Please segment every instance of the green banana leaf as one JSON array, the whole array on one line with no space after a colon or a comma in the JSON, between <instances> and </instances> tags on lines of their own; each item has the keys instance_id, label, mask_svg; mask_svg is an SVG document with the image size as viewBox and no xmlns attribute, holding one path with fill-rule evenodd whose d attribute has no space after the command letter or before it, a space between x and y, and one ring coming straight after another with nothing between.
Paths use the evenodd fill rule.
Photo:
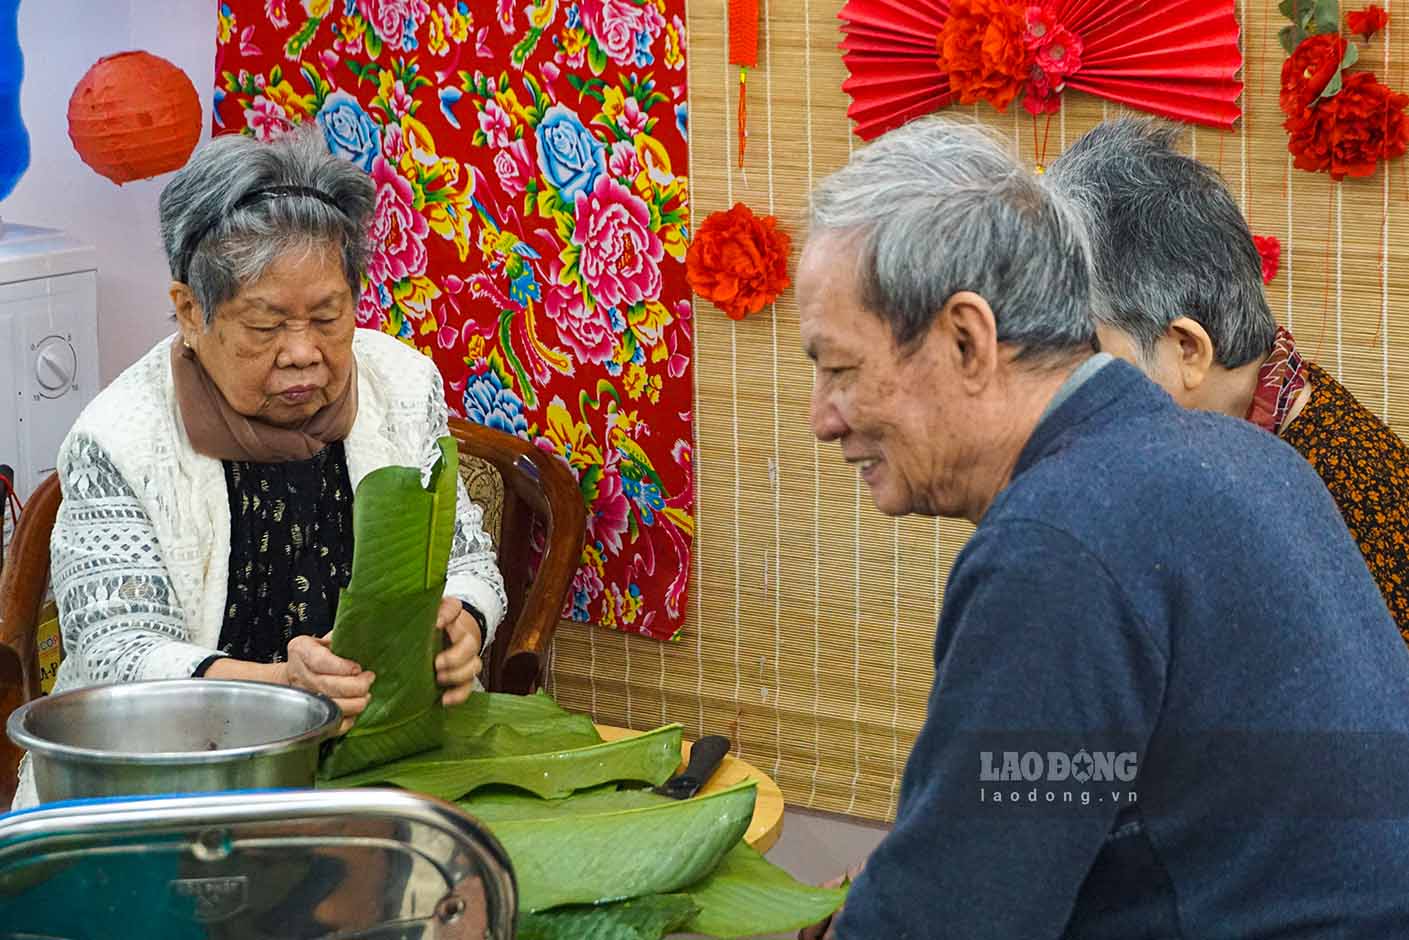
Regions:
<instances>
[{"instance_id":1,"label":"green banana leaf","mask_svg":"<svg viewBox=\"0 0 1409 940\"><path fill-rule=\"evenodd\" d=\"M448 735L466 737L477 735L496 725L515 726L571 716L575 714L564 709L542 690L526 695L487 692L474 694L462 704L446 709L446 727Z\"/></svg>"},{"instance_id":2,"label":"green banana leaf","mask_svg":"<svg viewBox=\"0 0 1409 940\"><path fill-rule=\"evenodd\" d=\"M428 760L418 756L382 764L323 782L338 787L389 784L447 800L457 800L481 786L505 784L521 788L545 799L566 797L574 791L616 781L640 781L658 785L670 777L680 763L682 727L675 723L635 737L557 752L440 760Z\"/></svg>"},{"instance_id":3,"label":"green banana leaf","mask_svg":"<svg viewBox=\"0 0 1409 940\"><path fill-rule=\"evenodd\" d=\"M621 902L591 907L572 906L552 909L527 921L536 932L530 935L548 940L594 937L656 940L672 930L729 937L792 932L834 913L846 896L846 889L823 889L800 883L740 839L709 876L679 891L699 910L689 921L670 925L653 934L646 931L652 922L639 922L637 909L622 912L620 924L617 920ZM587 815L619 812L673 802L668 798L644 789L619 789L609 785L558 800L544 800L515 791L484 790L458 804L492 830L505 821L564 820ZM636 904L651 900L653 895L623 903Z\"/></svg>"},{"instance_id":4,"label":"green banana leaf","mask_svg":"<svg viewBox=\"0 0 1409 940\"><path fill-rule=\"evenodd\" d=\"M699 908L699 912L683 927L685 931L721 937L737 937L791 932L820 921L837 910L845 899L847 888L827 889L803 884L767 860L741 839L724 857L720 864L707 878L687 888L685 892Z\"/></svg>"},{"instance_id":5,"label":"green banana leaf","mask_svg":"<svg viewBox=\"0 0 1409 940\"><path fill-rule=\"evenodd\" d=\"M658 894L601 906L579 906L560 908L538 913L524 913L518 918L516 940L656 940L686 924L699 909L688 896L677 894Z\"/></svg>"},{"instance_id":6,"label":"green banana leaf","mask_svg":"<svg viewBox=\"0 0 1409 940\"><path fill-rule=\"evenodd\" d=\"M590 717L566 711L541 692L529 695L478 692L461 704L445 709L445 739L437 749L416 755L416 760L437 761L544 753L569 750L603 743Z\"/></svg>"},{"instance_id":7,"label":"green banana leaf","mask_svg":"<svg viewBox=\"0 0 1409 940\"><path fill-rule=\"evenodd\" d=\"M372 471L359 483L354 499L354 554L350 584L341 593L332 636L332 651L378 674L369 705L345 737L333 743L324 755L319 775L329 779L439 746L445 737L445 719L433 662L444 641L434 625L443 593L454 530L458 457L453 437L439 439L440 457L431 473L428 489L422 486L419 468L385 467Z\"/></svg>"},{"instance_id":8,"label":"green banana leaf","mask_svg":"<svg viewBox=\"0 0 1409 940\"><path fill-rule=\"evenodd\" d=\"M485 788L456 803L461 809L488 825L500 822L550 819L624 811L671 802L671 798L658 794L651 790L618 788L614 783L580 791L562 799L543 799L522 791L499 788Z\"/></svg>"},{"instance_id":9,"label":"green banana leaf","mask_svg":"<svg viewBox=\"0 0 1409 940\"><path fill-rule=\"evenodd\" d=\"M603 743L591 718L585 715L567 715L562 717L546 719L515 726L500 724L473 736L448 735L440 749L416 756L416 760L449 760L539 754L579 749Z\"/></svg>"},{"instance_id":10,"label":"green banana leaf","mask_svg":"<svg viewBox=\"0 0 1409 940\"><path fill-rule=\"evenodd\" d=\"M752 817L756 796L756 781L748 781L713 794L653 806L589 815L575 815L556 820L532 819L488 824L514 864L521 911L533 912L568 904L595 904L673 891L697 882L713 871L730 848L741 839Z\"/></svg>"},{"instance_id":11,"label":"green banana leaf","mask_svg":"<svg viewBox=\"0 0 1409 940\"><path fill-rule=\"evenodd\" d=\"M802 884L765 859L742 840L731 849L711 875L678 893L653 895L595 906L566 906L520 917L518 938L525 940L657 940L675 931L732 938L793 933L834 913L843 904L847 888L825 889ZM673 911L692 911L679 920L664 915Z\"/></svg>"}]
</instances>

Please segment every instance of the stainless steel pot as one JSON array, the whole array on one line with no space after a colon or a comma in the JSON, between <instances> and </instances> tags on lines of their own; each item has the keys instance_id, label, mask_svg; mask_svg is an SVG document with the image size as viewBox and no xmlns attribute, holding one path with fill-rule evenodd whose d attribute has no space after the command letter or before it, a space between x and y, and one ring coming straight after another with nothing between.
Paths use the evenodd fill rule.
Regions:
<instances>
[{"instance_id":1,"label":"stainless steel pot","mask_svg":"<svg viewBox=\"0 0 1409 940\"><path fill-rule=\"evenodd\" d=\"M6 728L13 742L29 751L41 802L93 797L313 786L321 742L335 733L341 718L339 706L325 696L275 684L200 679L182 679L95 686L37 699L14 711Z\"/></svg>"}]
</instances>

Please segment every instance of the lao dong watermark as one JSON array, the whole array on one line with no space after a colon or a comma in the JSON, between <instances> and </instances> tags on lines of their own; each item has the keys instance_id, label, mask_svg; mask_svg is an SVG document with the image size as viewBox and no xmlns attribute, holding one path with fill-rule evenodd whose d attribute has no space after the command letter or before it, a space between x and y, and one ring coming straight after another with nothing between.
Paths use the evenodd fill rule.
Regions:
<instances>
[{"instance_id":1,"label":"lao dong watermark","mask_svg":"<svg viewBox=\"0 0 1409 940\"><path fill-rule=\"evenodd\" d=\"M1065 751L980 751L980 803L1037 805L1052 804L1089 806L1096 803L1134 804L1137 800L1137 792L1133 787L1121 785L1134 783L1138 772L1138 757L1135 751L1087 750L1083 748L1073 753Z\"/></svg>"}]
</instances>

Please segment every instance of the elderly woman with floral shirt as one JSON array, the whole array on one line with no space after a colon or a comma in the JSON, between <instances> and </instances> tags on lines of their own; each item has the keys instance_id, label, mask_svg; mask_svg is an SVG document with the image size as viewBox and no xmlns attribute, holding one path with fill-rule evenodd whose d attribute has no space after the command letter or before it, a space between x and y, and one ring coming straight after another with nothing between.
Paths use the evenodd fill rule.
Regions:
<instances>
[{"instance_id":1,"label":"elderly woman with floral shirt","mask_svg":"<svg viewBox=\"0 0 1409 940\"><path fill-rule=\"evenodd\" d=\"M372 470L389 465L427 466L448 426L441 378L430 360L389 336L356 328L355 312L368 259L366 231L374 210L375 186L356 166L331 154L317 133L300 132L266 144L241 136L221 137L200 149L164 190L160 202L162 236L173 279L170 291L180 329L124 372L87 407L60 448L59 471L64 497L52 538L52 575L66 654L56 681L56 692L98 683L197 676L268 681L319 691L336 700L349 723L368 703L374 674L329 649L340 590L350 579L353 550L352 503L357 483ZM507 602L480 512L461 485L444 601L437 618L447 644L434 663L446 705L468 697ZM31 773L23 768L16 806L34 802Z\"/></svg>"},{"instance_id":2,"label":"elderly woman with floral shirt","mask_svg":"<svg viewBox=\"0 0 1409 940\"><path fill-rule=\"evenodd\" d=\"M1248 419L1290 445L1313 466L1336 503L1405 640L1409 644L1409 445L1318 364L1302 356L1290 332L1275 322L1263 293L1261 260L1241 212L1216 171L1179 151L1179 129L1146 119L1124 118L1105 122L1076 141L1051 167L1044 180L1084 208L1091 229L1098 286L1095 311L1102 348L1137 365L1184 406Z\"/></svg>"}]
</instances>

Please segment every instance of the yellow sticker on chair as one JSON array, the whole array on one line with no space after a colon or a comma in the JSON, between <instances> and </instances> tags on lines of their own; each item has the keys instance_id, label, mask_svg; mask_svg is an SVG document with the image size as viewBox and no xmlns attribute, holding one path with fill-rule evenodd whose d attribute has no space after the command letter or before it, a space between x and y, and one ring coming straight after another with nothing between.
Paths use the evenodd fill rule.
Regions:
<instances>
[{"instance_id":1,"label":"yellow sticker on chair","mask_svg":"<svg viewBox=\"0 0 1409 940\"><path fill-rule=\"evenodd\" d=\"M61 648L58 613L54 600L48 600L40 609L38 626L36 632L36 641L41 689L45 695L52 691L61 659Z\"/></svg>"}]
</instances>

